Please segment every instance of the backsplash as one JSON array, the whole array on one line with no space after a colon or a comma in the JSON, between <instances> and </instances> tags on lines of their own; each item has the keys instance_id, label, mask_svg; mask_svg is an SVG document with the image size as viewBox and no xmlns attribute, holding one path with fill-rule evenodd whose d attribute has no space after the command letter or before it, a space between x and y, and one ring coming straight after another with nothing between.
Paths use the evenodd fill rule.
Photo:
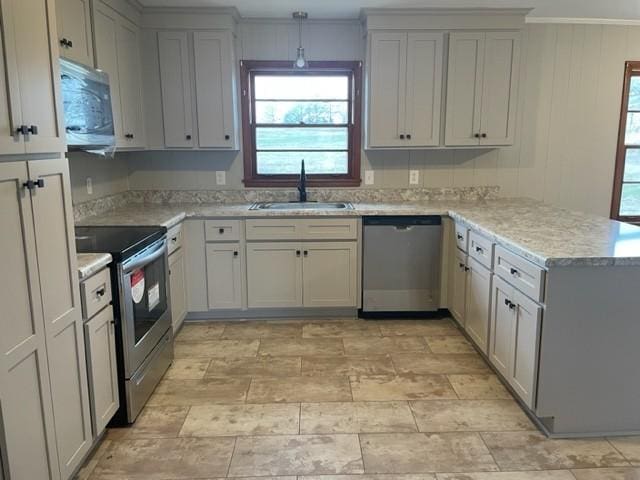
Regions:
<instances>
[{"instance_id":1,"label":"backsplash","mask_svg":"<svg viewBox=\"0 0 640 480\"><path fill-rule=\"evenodd\" d=\"M97 215L130 204L211 204L244 204L258 202L290 201L297 200L298 191L294 189L245 189L241 190L149 190L129 191L74 205L74 217L77 222L89 216ZM479 186L477 187L416 188L379 189L340 189L310 188L308 192L311 200L326 202L347 201L354 203L388 202L393 203L414 203L443 200L477 200L498 198L499 194L499 186Z\"/></svg>"}]
</instances>

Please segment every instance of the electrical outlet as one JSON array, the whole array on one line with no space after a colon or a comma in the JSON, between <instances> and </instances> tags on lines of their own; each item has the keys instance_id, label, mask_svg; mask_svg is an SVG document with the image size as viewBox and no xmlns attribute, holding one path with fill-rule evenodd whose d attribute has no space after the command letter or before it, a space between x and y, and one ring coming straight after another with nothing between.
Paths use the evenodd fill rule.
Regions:
<instances>
[{"instance_id":1,"label":"electrical outlet","mask_svg":"<svg viewBox=\"0 0 640 480\"><path fill-rule=\"evenodd\" d=\"M88 196L93 194L93 188L92 179L91 177L87 177L86 180L86 188Z\"/></svg>"},{"instance_id":2,"label":"electrical outlet","mask_svg":"<svg viewBox=\"0 0 640 480\"><path fill-rule=\"evenodd\" d=\"M420 174L419 170L410 170L409 173L409 184L412 185L418 185L420 180Z\"/></svg>"},{"instance_id":3,"label":"electrical outlet","mask_svg":"<svg viewBox=\"0 0 640 480\"><path fill-rule=\"evenodd\" d=\"M226 172L224 171L216 171L216 184L219 185L225 185L226 183Z\"/></svg>"},{"instance_id":4,"label":"electrical outlet","mask_svg":"<svg viewBox=\"0 0 640 480\"><path fill-rule=\"evenodd\" d=\"M373 185L374 183L374 171L372 170L366 170L365 173L365 185Z\"/></svg>"}]
</instances>

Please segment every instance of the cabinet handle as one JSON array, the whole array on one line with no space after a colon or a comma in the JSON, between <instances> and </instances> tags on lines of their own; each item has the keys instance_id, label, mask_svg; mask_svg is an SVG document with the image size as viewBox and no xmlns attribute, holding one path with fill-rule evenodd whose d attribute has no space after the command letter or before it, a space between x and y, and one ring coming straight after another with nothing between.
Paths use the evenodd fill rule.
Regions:
<instances>
[{"instance_id":1,"label":"cabinet handle","mask_svg":"<svg viewBox=\"0 0 640 480\"><path fill-rule=\"evenodd\" d=\"M513 275L518 275L519 273L517 269L513 268L510 269L510 274Z\"/></svg>"},{"instance_id":2,"label":"cabinet handle","mask_svg":"<svg viewBox=\"0 0 640 480\"><path fill-rule=\"evenodd\" d=\"M28 133L29 133L33 135L38 135L38 126L34 125L32 125L27 129Z\"/></svg>"},{"instance_id":3,"label":"cabinet handle","mask_svg":"<svg viewBox=\"0 0 640 480\"><path fill-rule=\"evenodd\" d=\"M172 237L171 240L173 243L176 243L178 239L177 236L176 237Z\"/></svg>"},{"instance_id":4,"label":"cabinet handle","mask_svg":"<svg viewBox=\"0 0 640 480\"><path fill-rule=\"evenodd\" d=\"M225 229L223 228L219 228L219 234L223 234L225 233Z\"/></svg>"},{"instance_id":5,"label":"cabinet handle","mask_svg":"<svg viewBox=\"0 0 640 480\"><path fill-rule=\"evenodd\" d=\"M466 272L470 271L470 267L466 266L464 268L465 272Z\"/></svg>"},{"instance_id":6,"label":"cabinet handle","mask_svg":"<svg viewBox=\"0 0 640 480\"><path fill-rule=\"evenodd\" d=\"M483 248L478 246L476 246L475 249L476 252L479 253L483 253Z\"/></svg>"},{"instance_id":7,"label":"cabinet handle","mask_svg":"<svg viewBox=\"0 0 640 480\"><path fill-rule=\"evenodd\" d=\"M508 299L504 299L506 300L504 302L507 307L512 310L515 309L516 305L516 304L512 302Z\"/></svg>"},{"instance_id":8,"label":"cabinet handle","mask_svg":"<svg viewBox=\"0 0 640 480\"><path fill-rule=\"evenodd\" d=\"M224 138L226 139L224 140L230 140L230 135L226 134Z\"/></svg>"},{"instance_id":9,"label":"cabinet handle","mask_svg":"<svg viewBox=\"0 0 640 480\"><path fill-rule=\"evenodd\" d=\"M300 250L296 250L296 256L299 257L300 257L301 253L301 252Z\"/></svg>"},{"instance_id":10,"label":"cabinet handle","mask_svg":"<svg viewBox=\"0 0 640 480\"><path fill-rule=\"evenodd\" d=\"M35 181L35 186L39 188L44 188L45 186L45 184L44 179L41 178Z\"/></svg>"},{"instance_id":11,"label":"cabinet handle","mask_svg":"<svg viewBox=\"0 0 640 480\"><path fill-rule=\"evenodd\" d=\"M463 269L465 268L465 264L463 263L459 263L459 268Z\"/></svg>"},{"instance_id":12,"label":"cabinet handle","mask_svg":"<svg viewBox=\"0 0 640 480\"><path fill-rule=\"evenodd\" d=\"M96 296L98 297L102 297L104 296L106 292L105 287L103 287L96 291Z\"/></svg>"},{"instance_id":13,"label":"cabinet handle","mask_svg":"<svg viewBox=\"0 0 640 480\"><path fill-rule=\"evenodd\" d=\"M308 251L306 250L304 250L303 254L306 258L308 255Z\"/></svg>"},{"instance_id":14,"label":"cabinet handle","mask_svg":"<svg viewBox=\"0 0 640 480\"><path fill-rule=\"evenodd\" d=\"M65 48L71 48L73 44L72 41L69 40L65 38L64 38L60 40L60 44Z\"/></svg>"},{"instance_id":15,"label":"cabinet handle","mask_svg":"<svg viewBox=\"0 0 640 480\"><path fill-rule=\"evenodd\" d=\"M22 125L15 129L17 134L26 135L24 136L28 135L29 131L29 127L26 125Z\"/></svg>"},{"instance_id":16,"label":"cabinet handle","mask_svg":"<svg viewBox=\"0 0 640 480\"><path fill-rule=\"evenodd\" d=\"M460 234L457 234L457 239L459 240L463 240L464 238L464 236Z\"/></svg>"},{"instance_id":17,"label":"cabinet handle","mask_svg":"<svg viewBox=\"0 0 640 480\"><path fill-rule=\"evenodd\" d=\"M25 188L29 190L31 190L35 189L35 182L32 180L28 180L22 184L23 188Z\"/></svg>"},{"instance_id":18,"label":"cabinet handle","mask_svg":"<svg viewBox=\"0 0 640 480\"><path fill-rule=\"evenodd\" d=\"M238 257L239 256L239 252L238 251L234 251L233 254L234 257Z\"/></svg>"},{"instance_id":19,"label":"cabinet handle","mask_svg":"<svg viewBox=\"0 0 640 480\"><path fill-rule=\"evenodd\" d=\"M403 140L405 139L405 135L404 134L400 134L399 137L399 138Z\"/></svg>"}]
</instances>

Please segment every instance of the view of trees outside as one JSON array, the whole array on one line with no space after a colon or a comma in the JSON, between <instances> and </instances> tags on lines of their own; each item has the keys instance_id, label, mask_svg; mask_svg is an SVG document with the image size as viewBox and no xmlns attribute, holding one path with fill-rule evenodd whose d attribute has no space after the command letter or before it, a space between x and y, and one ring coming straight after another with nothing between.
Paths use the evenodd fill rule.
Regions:
<instances>
[{"instance_id":1,"label":"view of trees outside","mask_svg":"<svg viewBox=\"0 0 640 480\"><path fill-rule=\"evenodd\" d=\"M299 173L302 158L308 174L348 174L348 81L348 77L255 76L256 100L255 114L256 130L257 168L258 174L292 174Z\"/></svg>"},{"instance_id":2,"label":"view of trees outside","mask_svg":"<svg viewBox=\"0 0 640 480\"><path fill-rule=\"evenodd\" d=\"M625 164L623 182L640 182L640 77L631 77L630 86L627 118L625 136L625 144L628 146L636 146L639 148L627 148L625 158ZM630 183L623 184L620 211L620 215L640 215L640 184Z\"/></svg>"}]
</instances>

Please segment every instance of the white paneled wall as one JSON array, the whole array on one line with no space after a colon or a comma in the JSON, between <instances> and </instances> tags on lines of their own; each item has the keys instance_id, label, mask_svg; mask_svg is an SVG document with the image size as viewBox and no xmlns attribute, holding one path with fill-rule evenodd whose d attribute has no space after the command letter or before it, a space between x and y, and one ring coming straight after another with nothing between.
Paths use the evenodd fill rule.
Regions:
<instances>
[{"instance_id":1,"label":"white paneled wall","mask_svg":"<svg viewBox=\"0 0 640 480\"><path fill-rule=\"evenodd\" d=\"M504 196L522 195L579 210L607 215L609 210L624 65L624 60L640 60L640 26L544 24L527 24L523 38L517 142L513 147L489 150L378 151L364 153L363 169L374 168L376 188L408 186L409 169L420 170L420 186L437 187L481 185L500 185ZM242 188L242 154L195 152L187 153L165 152L124 153L130 173L129 180L131 189L167 188ZM240 59L294 59L297 43L297 26L288 21L243 21L239 27L238 50ZM312 22L305 25L304 43L309 59L363 59L365 42L358 22ZM157 102L159 90L150 79L151 67L145 68L146 89L155 96L146 100L147 105ZM222 187L215 186L215 170L228 170L228 184ZM146 44L152 43L153 37L145 34Z\"/></svg>"}]
</instances>

